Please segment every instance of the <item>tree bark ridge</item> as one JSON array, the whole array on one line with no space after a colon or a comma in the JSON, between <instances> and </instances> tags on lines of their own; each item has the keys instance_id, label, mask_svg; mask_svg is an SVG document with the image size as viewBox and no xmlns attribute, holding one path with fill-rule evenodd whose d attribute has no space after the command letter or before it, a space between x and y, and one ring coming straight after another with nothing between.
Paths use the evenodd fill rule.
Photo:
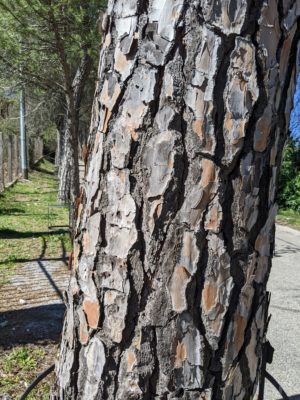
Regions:
<instances>
[{"instance_id":1,"label":"tree bark ridge","mask_svg":"<svg viewBox=\"0 0 300 400\"><path fill-rule=\"evenodd\" d=\"M244 0L223 3L212 0L187 1L183 0L118 1L109 1L107 13L103 20L104 31L91 129L89 165L75 235L73 272L67 297L67 312L64 327L57 383L57 397L68 399L252 399L256 389L260 367L268 300L266 284L270 269L274 237L274 221L276 213L275 189L282 149L281 138L285 133L293 86L291 82L299 35L297 9L275 0L253 2Z\"/></svg>"}]
</instances>

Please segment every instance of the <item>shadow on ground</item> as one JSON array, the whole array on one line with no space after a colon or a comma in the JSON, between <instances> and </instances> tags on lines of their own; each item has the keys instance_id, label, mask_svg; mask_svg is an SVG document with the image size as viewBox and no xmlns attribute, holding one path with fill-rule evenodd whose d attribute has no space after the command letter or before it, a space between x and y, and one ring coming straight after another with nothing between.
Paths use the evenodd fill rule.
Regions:
<instances>
[{"instance_id":1,"label":"shadow on ground","mask_svg":"<svg viewBox=\"0 0 300 400\"><path fill-rule=\"evenodd\" d=\"M51 231L37 232L30 231L26 232L20 232L15 230L7 229L0 229L0 239L19 239L37 237L41 237L66 233L69 230L63 229L56 230L52 232Z\"/></svg>"},{"instance_id":2,"label":"shadow on ground","mask_svg":"<svg viewBox=\"0 0 300 400\"><path fill-rule=\"evenodd\" d=\"M38 165L34 167L34 170L42 173L47 175L54 176L55 174L56 173L47 170L43 168L38 164Z\"/></svg>"},{"instance_id":3,"label":"shadow on ground","mask_svg":"<svg viewBox=\"0 0 300 400\"><path fill-rule=\"evenodd\" d=\"M9 311L0 313L0 324L1 328L0 345L3 348L8 348L18 344L33 343L40 341L50 341L57 342L60 337L65 307L63 304L55 304L51 305L46 305L20 310Z\"/></svg>"},{"instance_id":4,"label":"shadow on ground","mask_svg":"<svg viewBox=\"0 0 300 400\"><path fill-rule=\"evenodd\" d=\"M10 208L12 207L4 208L3 206L0 211L0 215L9 215L7 214L11 215L14 214L12 215L19 214L24 214L25 212L24 210L19 208L14 207Z\"/></svg>"},{"instance_id":5,"label":"shadow on ground","mask_svg":"<svg viewBox=\"0 0 300 400\"><path fill-rule=\"evenodd\" d=\"M291 396L287 397L290 399L288 400L300 400L300 394ZM281 398L279 399L277 400L285 400Z\"/></svg>"}]
</instances>

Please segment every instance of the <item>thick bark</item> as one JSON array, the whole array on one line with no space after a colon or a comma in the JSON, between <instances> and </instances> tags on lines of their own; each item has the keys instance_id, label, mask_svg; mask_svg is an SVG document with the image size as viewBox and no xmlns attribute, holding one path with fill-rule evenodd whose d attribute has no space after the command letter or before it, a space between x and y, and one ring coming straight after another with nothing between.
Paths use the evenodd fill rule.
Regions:
<instances>
[{"instance_id":1,"label":"thick bark","mask_svg":"<svg viewBox=\"0 0 300 400\"><path fill-rule=\"evenodd\" d=\"M297 9L293 1L280 1L150 0L146 2L131 0L110 0L103 23L104 37L92 123L91 155L78 218L73 257L72 275L66 299L67 308L57 375L56 399L253 399L260 369L268 302L266 289L274 243L275 189L293 89L292 79L299 33Z\"/></svg>"}]
</instances>

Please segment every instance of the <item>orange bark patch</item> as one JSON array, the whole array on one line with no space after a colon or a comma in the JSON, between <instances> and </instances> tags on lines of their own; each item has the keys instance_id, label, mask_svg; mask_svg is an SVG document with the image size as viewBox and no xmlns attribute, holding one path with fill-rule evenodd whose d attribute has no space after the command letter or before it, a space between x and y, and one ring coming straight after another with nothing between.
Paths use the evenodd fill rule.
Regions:
<instances>
[{"instance_id":1,"label":"orange bark patch","mask_svg":"<svg viewBox=\"0 0 300 400\"><path fill-rule=\"evenodd\" d=\"M181 368L183 363L186 359L187 357L187 353L186 346L182 343L178 342L176 349L175 365L174 366L176 369Z\"/></svg>"},{"instance_id":2,"label":"orange bark patch","mask_svg":"<svg viewBox=\"0 0 300 400\"><path fill-rule=\"evenodd\" d=\"M266 149L270 132L270 124L267 118L261 118L258 122L257 127L258 132L259 130L259 136L255 138L254 143L254 150L259 152L263 152Z\"/></svg>"},{"instance_id":3,"label":"orange bark patch","mask_svg":"<svg viewBox=\"0 0 300 400\"><path fill-rule=\"evenodd\" d=\"M217 335L221 334L220 333L220 329L222 321L223 315L225 309L223 305L219 305L218 314L214 320L212 321L211 322L211 327L213 332Z\"/></svg>"},{"instance_id":4,"label":"orange bark patch","mask_svg":"<svg viewBox=\"0 0 300 400\"><path fill-rule=\"evenodd\" d=\"M88 232L85 232L82 239L82 245L85 253L88 254L90 253L92 247L91 246L91 242L90 237Z\"/></svg>"},{"instance_id":5,"label":"orange bark patch","mask_svg":"<svg viewBox=\"0 0 300 400\"><path fill-rule=\"evenodd\" d=\"M115 63L114 67L116 71L121 72L122 72L125 70L126 70L128 64L128 60L126 56L122 52L118 47L115 52Z\"/></svg>"},{"instance_id":6,"label":"orange bark patch","mask_svg":"<svg viewBox=\"0 0 300 400\"><path fill-rule=\"evenodd\" d=\"M134 366L136 362L136 357L134 352L132 351L128 351L127 354L127 372L132 372Z\"/></svg>"},{"instance_id":7,"label":"orange bark patch","mask_svg":"<svg viewBox=\"0 0 300 400\"><path fill-rule=\"evenodd\" d=\"M208 314L211 309L216 306L216 302L218 291L216 285L208 283L208 284L205 285L202 292L202 307L205 314Z\"/></svg>"},{"instance_id":8,"label":"orange bark patch","mask_svg":"<svg viewBox=\"0 0 300 400\"><path fill-rule=\"evenodd\" d=\"M141 346L141 333L138 333L136 337L134 339L132 343L134 344L132 345L136 347L136 349L140 350Z\"/></svg>"},{"instance_id":9,"label":"orange bark patch","mask_svg":"<svg viewBox=\"0 0 300 400\"><path fill-rule=\"evenodd\" d=\"M241 141L239 140L245 137L245 121L243 120L241 120L235 130L235 134L233 139L232 142L233 145L236 145Z\"/></svg>"},{"instance_id":10,"label":"orange bark patch","mask_svg":"<svg viewBox=\"0 0 300 400\"><path fill-rule=\"evenodd\" d=\"M186 296L185 294L187 285L190 280L190 275L186 269L182 266L177 265L174 271L171 279L170 292L172 300L173 310L179 312L181 312L185 310L187 306L186 301Z\"/></svg>"},{"instance_id":11,"label":"orange bark patch","mask_svg":"<svg viewBox=\"0 0 300 400\"><path fill-rule=\"evenodd\" d=\"M270 158L270 165L273 166L276 164L277 148L278 144L276 142L276 144L272 146Z\"/></svg>"},{"instance_id":12,"label":"orange bark patch","mask_svg":"<svg viewBox=\"0 0 300 400\"><path fill-rule=\"evenodd\" d=\"M83 302L83 309L85 313L87 318L88 324L92 329L97 329L100 316L100 309L99 304L97 300L95 301L85 299Z\"/></svg>"},{"instance_id":13,"label":"orange bark patch","mask_svg":"<svg viewBox=\"0 0 300 400\"><path fill-rule=\"evenodd\" d=\"M126 175L125 171L122 170L120 173L119 177L121 182L124 183L125 183Z\"/></svg>"},{"instance_id":14,"label":"orange bark patch","mask_svg":"<svg viewBox=\"0 0 300 400\"><path fill-rule=\"evenodd\" d=\"M155 210L154 217L156 219L158 219L160 217L162 210L162 205L163 207L162 203L159 203L156 208Z\"/></svg>"},{"instance_id":15,"label":"orange bark patch","mask_svg":"<svg viewBox=\"0 0 300 400\"><path fill-rule=\"evenodd\" d=\"M172 155L173 154L170 154L168 159L168 163L167 164L169 169L173 169L174 165L174 161Z\"/></svg>"},{"instance_id":16,"label":"orange bark patch","mask_svg":"<svg viewBox=\"0 0 300 400\"><path fill-rule=\"evenodd\" d=\"M81 344L85 345L86 343L87 345L89 337L88 332L86 326L84 326L81 322L80 325L80 340Z\"/></svg>"},{"instance_id":17,"label":"orange bark patch","mask_svg":"<svg viewBox=\"0 0 300 400\"><path fill-rule=\"evenodd\" d=\"M98 150L100 141L100 136L103 134L99 131L98 130L95 136L95 142L93 148L93 155L95 156Z\"/></svg>"},{"instance_id":18,"label":"orange bark patch","mask_svg":"<svg viewBox=\"0 0 300 400\"><path fill-rule=\"evenodd\" d=\"M197 119L193 122L192 127L193 130L201 140L203 140L205 132L204 129L204 120L202 117L201 119Z\"/></svg>"},{"instance_id":19,"label":"orange bark patch","mask_svg":"<svg viewBox=\"0 0 300 400\"><path fill-rule=\"evenodd\" d=\"M78 266L78 260L80 252L80 247L78 243L76 241L74 245L73 256L73 269L76 270L77 270Z\"/></svg>"},{"instance_id":20,"label":"orange bark patch","mask_svg":"<svg viewBox=\"0 0 300 400\"><path fill-rule=\"evenodd\" d=\"M243 344L244 340L244 335L247 323L246 319L243 317L239 315L235 318L235 333L234 344L236 353L238 353L240 350Z\"/></svg>"},{"instance_id":21,"label":"orange bark patch","mask_svg":"<svg viewBox=\"0 0 300 400\"><path fill-rule=\"evenodd\" d=\"M231 132L233 128L233 121L231 113L226 113L224 120L224 127L226 131Z\"/></svg>"},{"instance_id":22,"label":"orange bark patch","mask_svg":"<svg viewBox=\"0 0 300 400\"><path fill-rule=\"evenodd\" d=\"M193 238L192 234L188 232L189 233L185 233L183 241L183 256L189 258L191 258L192 248L192 238Z\"/></svg>"},{"instance_id":23,"label":"orange bark patch","mask_svg":"<svg viewBox=\"0 0 300 400\"><path fill-rule=\"evenodd\" d=\"M219 212L218 207L214 206L216 207L212 207L210 211L207 216L207 220L205 223L205 229L211 231L217 232L219 229L220 222L219 217Z\"/></svg>"},{"instance_id":24,"label":"orange bark patch","mask_svg":"<svg viewBox=\"0 0 300 400\"><path fill-rule=\"evenodd\" d=\"M216 168L214 162L208 159L202 159L201 163L202 167L201 186L205 188L207 186L215 181L216 173Z\"/></svg>"},{"instance_id":25,"label":"orange bark patch","mask_svg":"<svg viewBox=\"0 0 300 400\"><path fill-rule=\"evenodd\" d=\"M80 343L84 345L87 344L89 339L88 328L85 316L81 308L78 310L77 311L79 319L79 337Z\"/></svg>"}]
</instances>

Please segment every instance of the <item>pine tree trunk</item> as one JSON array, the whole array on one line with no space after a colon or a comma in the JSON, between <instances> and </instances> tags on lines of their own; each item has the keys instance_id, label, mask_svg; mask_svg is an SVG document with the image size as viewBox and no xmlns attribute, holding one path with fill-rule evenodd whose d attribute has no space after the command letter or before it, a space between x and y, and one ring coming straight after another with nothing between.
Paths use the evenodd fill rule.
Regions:
<instances>
[{"instance_id":1,"label":"pine tree trunk","mask_svg":"<svg viewBox=\"0 0 300 400\"><path fill-rule=\"evenodd\" d=\"M63 157L62 158L59 170L60 185L59 186L59 198L64 201L71 200L72 206L79 195L80 184L79 180L79 154L78 150L79 144L79 114L82 97L85 84L91 69L92 60L86 51L75 74L70 91L71 92L66 95L67 113L65 124Z\"/></svg>"},{"instance_id":2,"label":"pine tree trunk","mask_svg":"<svg viewBox=\"0 0 300 400\"><path fill-rule=\"evenodd\" d=\"M4 157L3 159L4 153L4 149L3 136L2 132L0 132L0 194L4 189Z\"/></svg>"},{"instance_id":3,"label":"pine tree trunk","mask_svg":"<svg viewBox=\"0 0 300 400\"><path fill-rule=\"evenodd\" d=\"M275 188L291 103L296 52L299 30L294 1L206 0L151 0L143 2L132 0L110 0L103 24L104 36L92 122L91 153L85 187L79 207L73 258L73 271L66 300L67 306L54 399L98 399L252 399L256 390L260 369L268 301L266 289L274 243Z\"/></svg>"},{"instance_id":4,"label":"pine tree trunk","mask_svg":"<svg viewBox=\"0 0 300 400\"><path fill-rule=\"evenodd\" d=\"M78 157L77 160L77 164L73 158L72 149L72 145L71 130L73 129L71 119L70 117L66 117L66 121L65 126L63 140L63 150L61 159L59 167L59 191L58 195L59 199L65 202L77 197L79 192L79 185L74 187L75 191L72 196L72 180L76 179L76 172L78 172L75 168L78 163Z\"/></svg>"},{"instance_id":5,"label":"pine tree trunk","mask_svg":"<svg viewBox=\"0 0 300 400\"><path fill-rule=\"evenodd\" d=\"M57 119L56 124L57 136L57 140L55 156L55 165L60 168L61 164L63 160L65 144L64 138L65 134L66 126L66 116L59 116Z\"/></svg>"}]
</instances>

